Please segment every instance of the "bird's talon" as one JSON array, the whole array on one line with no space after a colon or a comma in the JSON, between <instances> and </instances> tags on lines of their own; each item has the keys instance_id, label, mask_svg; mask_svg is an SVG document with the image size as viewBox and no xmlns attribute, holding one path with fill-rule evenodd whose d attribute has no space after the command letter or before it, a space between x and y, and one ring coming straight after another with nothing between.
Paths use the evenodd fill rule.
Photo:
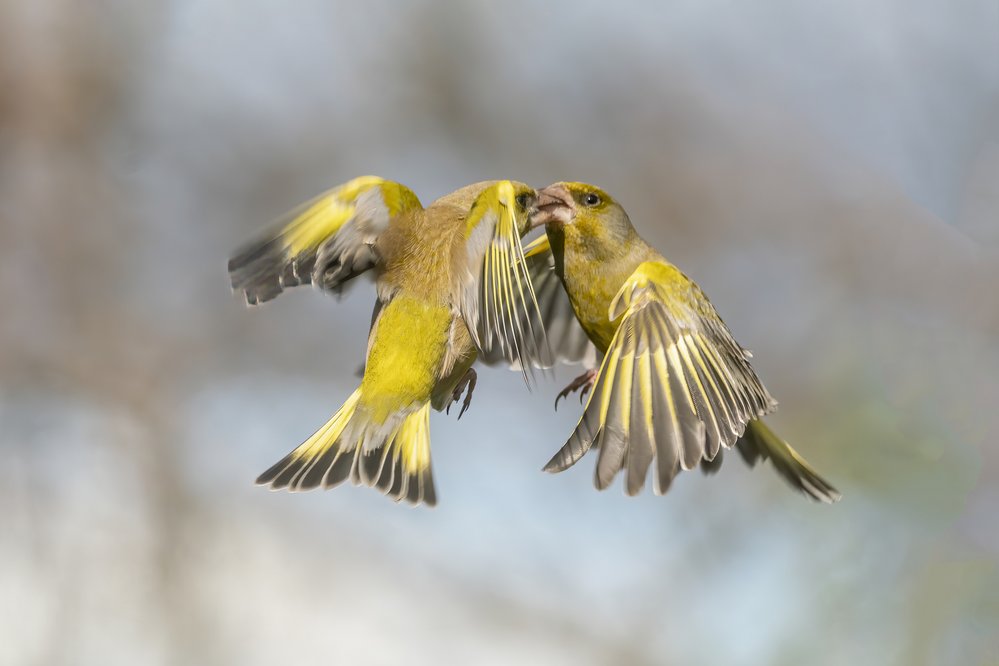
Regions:
<instances>
[{"instance_id":1,"label":"bird's talon","mask_svg":"<svg viewBox=\"0 0 999 666\"><path fill-rule=\"evenodd\" d=\"M449 414L451 405L457 402L462 397L462 393L467 389L462 405L457 418L459 421L471 403L472 396L477 380L477 375L473 368L469 368L459 381L452 393L452 400L447 406L445 412Z\"/></svg>"},{"instance_id":2,"label":"bird's talon","mask_svg":"<svg viewBox=\"0 0 999 666\"><path fill-rule=\"evenodd\" d=\"M580 403L582 404L584 398L592 388L597 376L597 370L590 369L575 379L557 395L555 403L555 409L557 410L559 400L566 397L572 393L581 389L580 396Z\"/></svg>"}]
</instances>

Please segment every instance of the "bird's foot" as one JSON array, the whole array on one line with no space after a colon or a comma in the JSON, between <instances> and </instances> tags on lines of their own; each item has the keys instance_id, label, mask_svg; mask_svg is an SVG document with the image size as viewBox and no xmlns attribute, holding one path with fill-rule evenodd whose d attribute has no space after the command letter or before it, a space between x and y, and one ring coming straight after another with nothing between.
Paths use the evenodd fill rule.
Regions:
<instances>
[{"instance_id":1,"label":"bird's foot","mask_svg":"<svg viewBox=\"0 0 999 666\"><path fill-rule=\"evenodd\" d=\"M458 421L471 404L472 395L477 381L477 374L473 368L469 368L461 378L453 391L451 400L446 409L446 414L448 414L452 404L458 402L467 386L467 392L458 415Z\"/></svg>"},{"instance_id":2,"label":"bird's foot","mask_svg":"<svg viewBox=\"0 0 999 666\"><path fill-rule=\"evenodd\" d=\"M580 396L580 402L582 403L583 399L592 388L595 382L598 373L596 369L589 369L581 375L576 378L558 394L555 403L556 410L560 399L565 398L570 394L581 389Z\"/></svg>"}]
</instances>

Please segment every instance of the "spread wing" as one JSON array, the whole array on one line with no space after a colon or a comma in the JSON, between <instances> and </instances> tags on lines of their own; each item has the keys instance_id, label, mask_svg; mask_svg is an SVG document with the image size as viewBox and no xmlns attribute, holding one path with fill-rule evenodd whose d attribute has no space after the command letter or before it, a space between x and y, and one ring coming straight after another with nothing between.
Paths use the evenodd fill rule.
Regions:
<instances>
[{"instance_id":1,"label":"spread wing","mask_svg":"<svg viewBox=\"0 0 999 666\"><path fill-rule=\"evenodd\" d=\"M524 196L534 197L534 191L525 185L517 185L509 181L501 181L484 190L475 201L466 220L465 243L467 272L462 276L460 309L475 344L484 357L519 365L525 372L534 367L549 367L551 360L539 312L539 306L525 259L520 237L528 230L527 210L517 201Z\"/></svg>"},{"instance_id":2,"label":"spread wing","mask_svg":"<svg viewBox=\"0 0 999 666\"><path fill-rule=\"evenodd\" d=\"M533 329L544 333L550 353L551 364L564 363L581 363L588 367L596 367L598 352L578 322L567 294L555 270L554 259L547 236L542 235L523 248L527 270L539 308L537 314L540 318L540 325L535 324ZM488 364L498 363L505 360L497 348L487 355L480 355L481 359ZM539 340L534 343L540 347L546 340ZM521 369L515 364L513 369Z\"/></svg>"},{"instance_id":3,"label":"spread wing","mask_svg":"<svg viewBox=\"0 0 999 666\"><path fill-rule=\"evenodd\" d=\"M233 289L243 293L248 304L253 305L273 299L287 287L305 284L313 284L325 290L339 293L347 281L374 266L379 260L375 245L379 236L397 215L422 210L422 206L414 193L403 185L372 176L363 176L330 190L286 215L273 229L242 249L229 260L228 268Z\"/></svg>"},{"instance_id":4,"label":"spread wing","mask_svg":"<svg viewBox=\"0 0 999 666\"><path fill-rule=\"evenodd\" d=\"M661 262L645 262L635 271L612 301L609 316L622 319L605 356L584 413L569 440L545 467L545 471L560 472L578 461L594 444L599 447L595 483L601 490L609 485L619 470L626 469L626 493L635 494L643 488L649 467L655 462L657 471L656 493L665 493L679 469L691 470L703 460L712 461L722 448L732 447L743 434L749 421L772 411L776 405L748 363L749 353L738 345L701 291L675 267Z\"/></svg>"}]
</instances>

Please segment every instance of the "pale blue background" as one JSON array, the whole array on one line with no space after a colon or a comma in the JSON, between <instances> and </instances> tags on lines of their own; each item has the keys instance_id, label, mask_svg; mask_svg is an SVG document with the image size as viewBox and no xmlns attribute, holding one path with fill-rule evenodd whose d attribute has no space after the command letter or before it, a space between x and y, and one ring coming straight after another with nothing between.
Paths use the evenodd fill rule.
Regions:
<instances>
[{"instance_id":1,"label":"pale blue background","mask_svg":"<svg viewBox=\"0 0 999 666\"><path fill-rule=\"evenodd\" d=\"M684 1L604 3L286 2L220 0L139 2L0 2L0 503L0 664L622 664L993 664L999 662L999 452L999 6L994 2L847 1L834 3ZM771 423L845 492L839 506L820 506L795 495L766 467L750 472L733 456L715 478L685 473L666 498L592 489L592 458L554 478L538 470L569 434L580 409L573 401L553 414L553 395L574 373L567 369L529 394L513 372L483 370L470 413L431 419L439 508L412 510L362 488L296 495L268 493L251 485L256 475L319 427L355 386L372 299L371 286L361 284L341 303L307 288L251 312L229 293L224 264L232 249L288 208L334 184L368 172L401 180L426 201L474 180L505 177L542 185L562 179L595 181L622 201L640 230L709 293L782 407Z\"/></svg>"}]
</instances>

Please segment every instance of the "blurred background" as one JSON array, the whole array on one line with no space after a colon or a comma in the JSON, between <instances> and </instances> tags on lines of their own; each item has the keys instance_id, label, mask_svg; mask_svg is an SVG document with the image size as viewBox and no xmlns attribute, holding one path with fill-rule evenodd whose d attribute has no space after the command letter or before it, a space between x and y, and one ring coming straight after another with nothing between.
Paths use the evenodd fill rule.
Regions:
<instances>
[{"instance_id":1,"label":"blurred background","mask_svg":"<svg viewBox=\"0 0 999 666\"><path fill-rule=\"evenodd\" d=\"M999 116L999 5L993 2L669 0L652 9L639 2L467 3L186 0L0 2L0 625L0 664L513 664L999 664ZM767 465L750 471L734 456L715 477L684 473L665 498L592 489L593 458L556 477L538 471L569 434L581 410L573 400L553 413L553 396L579 369L569 367L528 394L515 372L483 369L469 414L432 417L438 508L412 510L359 487L295 495L254 488L253 478L323 424L357 383L373 295L370 284L357 285L342 302L305 288L250 311L229 291L226 258L274 217L332 185L369 172L406 183L426 202L472 180L513 177L540 186L562 179L596 182L621 200L641 232L706 289L782 407L770 422L845 493L841 504L814 505L786 488Z\"/></svg>"}]
</instances>

